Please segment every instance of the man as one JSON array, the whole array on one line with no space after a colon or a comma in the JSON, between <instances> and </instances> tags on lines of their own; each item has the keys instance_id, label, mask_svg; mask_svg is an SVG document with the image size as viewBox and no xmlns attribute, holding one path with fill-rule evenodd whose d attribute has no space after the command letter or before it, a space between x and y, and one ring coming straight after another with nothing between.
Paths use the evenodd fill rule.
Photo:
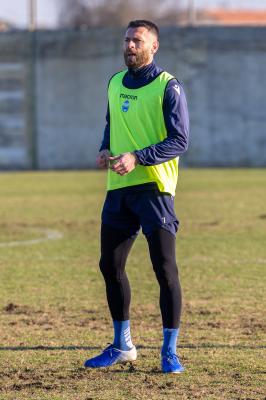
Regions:
<instances>
[{"instance_id":1,"label":"man","mask_svg":"<svg viewBox=\"0 0 266 400\"><path fill-rule=\"evenodd\" d=\"M188 149L188 119L187 106L184 91L177 80L154 63L153 58L159 47L158 37L159 33L157 26L150 21L136 20L129 23L125 36L124 49L124 59L128 69L114 75L109 82L107 121L102 144L96 161L99 168L108 168L107 194L102 213L100 268L105 281L108 303L114 326L114 342L99 355L86 361L84 365L89 368L107 367L122 362L134 361L137 357L136 349L131 340L129 315L130 297L130 286L125 270L126 259L141 226L147 240L153 268L160 286L160 304L163 326L163 343L161 353L161 363L162 371L168 373L178 373L184 370L176 353L176 344L179 331L181 308L181 291L175 257L175 237L178 227L178 222L174 210L174 198L178 172L178 157Z\"/></svg>"}]
</instances>

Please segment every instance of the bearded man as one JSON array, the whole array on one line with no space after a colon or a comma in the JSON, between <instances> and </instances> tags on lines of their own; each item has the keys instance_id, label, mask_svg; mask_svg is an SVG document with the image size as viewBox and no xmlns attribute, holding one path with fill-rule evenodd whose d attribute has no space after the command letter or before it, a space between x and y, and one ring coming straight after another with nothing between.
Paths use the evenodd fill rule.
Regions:
<instances>
[{"instance_id":1,"label":"bearded man","mask_svg":"<svg viewBox=\"0 0 266 400\"><path fill-rule=\"evenodd\" d=\"M174 211L174 199L178 175L178 158L187 150L188 142L189 121L186 100L183 88L177 79L154 63L153 59L159 47L159 29L153 22L145 20L137 20L129 22L124 39L124 58L127 69L114 75L109 81L108 92L108 107L103 141L96 161L98 167L108 169L107 194L102 213L100 269L105 281L107 298L114 328L114 338L112 344L95 357L88 359L84 365L88 368L108 367L120 363L137 360L137 351L131 340L129 307L131 298L129 282L125 270L127 257L140 229L147 239L151 261L160 289L160 305L163 329L163 342L161 352L161 370L166 373L181 373L184 369L176 352L177 339L179 334L181 307L181 290L175 254L175 241L179 223Z\"/></svg>"}]
</instances>

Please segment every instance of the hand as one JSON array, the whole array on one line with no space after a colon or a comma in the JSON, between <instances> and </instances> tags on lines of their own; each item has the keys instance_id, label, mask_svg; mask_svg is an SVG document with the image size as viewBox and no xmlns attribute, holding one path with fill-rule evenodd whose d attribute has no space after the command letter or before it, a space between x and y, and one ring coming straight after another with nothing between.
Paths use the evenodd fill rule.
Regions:
<instances>
[{"instance_id":1,"label":"hand","mask_svg":"<svg viewBox=\"0 0 266 400\"><path fill-rule=\"evenodd\" d=\"M137 156L133 153L127 152L129 153L124 153L117 156L111 157L109 157L109 161L111 162L111 167L110 165L111 170L122 176L127 174L133 170L136 166L138 162Z\"/></svg>"},{"instance_id":2,"label":"hand","mask_svg":"<svg viewBox=\"0 0 266 400\"><path fill-rule=\"evenodd\" d=\"M99 168L106 169L109 167L109 157L111 156L111 152L110 151L105 149L105 150L100 151L97 156L96 160L96 164Z\"/></svg>"}]
</instances>

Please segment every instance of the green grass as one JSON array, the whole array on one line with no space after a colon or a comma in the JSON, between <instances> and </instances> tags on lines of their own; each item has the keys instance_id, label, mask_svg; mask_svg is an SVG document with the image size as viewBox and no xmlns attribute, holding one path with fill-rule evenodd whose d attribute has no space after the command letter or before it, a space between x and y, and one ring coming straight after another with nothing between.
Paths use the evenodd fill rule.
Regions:
<instances>
[{"instance_id":1,"label":"green grass","mask_svg":"<svg viewBox=\"0 0 266 400\"><path fill-rule=\"evenodd\" d=\"M265 298L266 232L266 170L182 170L176 196L176 210L182 225L177 236L177 258L182 282L184 302L179 353L187 371L179 376L162 375L160 371L161 320L158 305L158 287L150 264L145 238L140 234L129 257L127 269L132 287L131 321L133 340L140 350L137 362L131 367L115 366L108 370L83 370L83 360L95 354L112 339L112 326L106 303L104 285L98 269L100 215L105 193L105 174L101 172L62 172L6 173L0 176L0 400L38 399L42 400L137 399L266 399L262 381L265 375ZM62 232L63 239L8 247L10 242L45 238L44 228Z\"/></svg>"}]
</instances>

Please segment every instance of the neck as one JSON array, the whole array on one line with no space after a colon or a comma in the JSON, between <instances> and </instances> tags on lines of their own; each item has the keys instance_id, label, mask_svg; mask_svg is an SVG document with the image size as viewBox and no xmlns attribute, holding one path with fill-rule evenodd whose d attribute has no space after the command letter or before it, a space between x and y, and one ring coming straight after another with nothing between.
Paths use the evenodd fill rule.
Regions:
<instances>
[{"instance_id":1,"label":"neck","mask_svg":"<svg viewBox=\"0 0 266 400\"><path fill-rule=\"evenodd\" d=\"M149 70L153 68L154 64L154 61L152 61L148 64L144 65L140 67L134 68L128 68L128 71L131 75L136 76L137 76L143 73L148 72L149 72Z\"/></svg>"}]
</instances>

